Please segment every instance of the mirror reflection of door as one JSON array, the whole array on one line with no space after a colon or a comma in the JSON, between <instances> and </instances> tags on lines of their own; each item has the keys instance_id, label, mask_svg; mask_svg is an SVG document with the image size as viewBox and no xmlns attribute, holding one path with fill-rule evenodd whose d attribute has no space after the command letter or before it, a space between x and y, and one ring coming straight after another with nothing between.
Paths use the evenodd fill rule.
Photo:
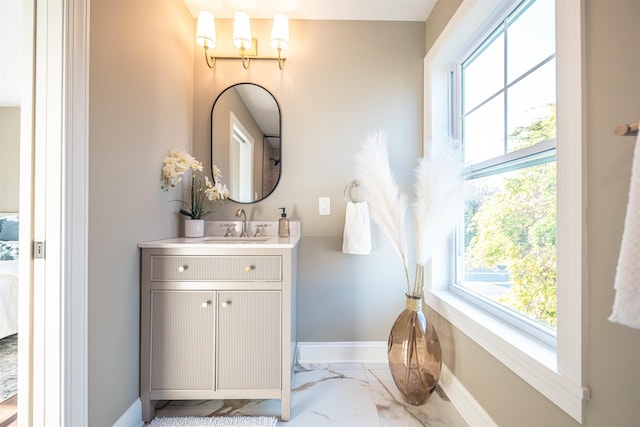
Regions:
<instances>
[{"instance_id":1,"label":"mirror reflection of door","mask_svg":"<svg viewBox=\"0 0 640 427\"><path fill-rule=\"evenodd\" d=\"M229 142L230 162L230 169L232 172L230 184L230 190L232 199L241 201L244 200L253 200L257 198L257 194L253 195L253 173L254 139L233 112L230 112L230 138Z\"/></svg>"}]
</instances>

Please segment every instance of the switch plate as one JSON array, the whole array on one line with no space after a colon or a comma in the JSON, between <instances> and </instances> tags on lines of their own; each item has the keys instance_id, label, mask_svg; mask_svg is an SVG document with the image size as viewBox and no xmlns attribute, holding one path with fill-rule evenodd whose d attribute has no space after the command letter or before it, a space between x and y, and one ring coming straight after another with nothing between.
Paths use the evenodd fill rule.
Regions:
<instances>
[{"instance_id":1,"label":"switch plate","mask_svg":"<svg viewBox=\"0 0 640 427\"><path fill-rule=\"evenodd\" d=\"M330 197L319 197L319 215L330 215Z\"/></svg>"}]
</instances>

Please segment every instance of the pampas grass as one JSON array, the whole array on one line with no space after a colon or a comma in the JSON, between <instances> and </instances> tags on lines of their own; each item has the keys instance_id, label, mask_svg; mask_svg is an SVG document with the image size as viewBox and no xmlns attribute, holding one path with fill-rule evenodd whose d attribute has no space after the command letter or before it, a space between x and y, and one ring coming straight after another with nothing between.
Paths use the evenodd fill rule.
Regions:
<instances>
[{"instance_id":1,"label":"pampas grass","mask_svg":"<svg viewBox=\"0 0 640 427\"><path fill-rule=\"evenodd\" d=\"M356 176L369 192L368 203L372 219L387 237L400 257L404 267L407 284L408 294L417 297L422 296L422 278L424 266L432 256L435 250L451 232L455 225L463 204L463 184L458 152L448 145L440 144L432 146L427 157L418 159L414 181L415 201L413 205L416 239L416 276L413 287L409 278L407 261L406 226L405 220L408 206L407 197L399 191L395 177L389 166L387 141L384 132L379 131L370 135L362 149L356 156Z\"/></svg>"},{"instance_id":2,"label":"pampas grass","mask_svg":"<svg viewBox=\"0 0 640 427\"><path fill-rule=\"evenodd\" d=\"M446 238L454 227L463 203L463 181L461 177L459 156L458 152L447 145L433 145L428 157L418 159L418 164L415 170L415 179L414 188L416 196L414 207L416 233L417 237L416 260L418 264L424 265L432 256L435 248Z\"/></svg>"},{"instance_id":3,"label":"pampas grass","mask_svg":"<svg viewBox=\"0 0 640 427\"><path fill-rule=\"evenodd\" d=\"M395 176L391 170L388 159L388 151L386 135L383 131L377 131L369 136L367 141L360 152L356 154L355 161L356 175L364 187L370 192L367 200L372 220L377 223L390 242L393 248L401 259L405 272L408 292L411 292L411 283L408 272L406 230L406 216L408 205L406 196L399 191Z\"/></svg>"},{"instance_id":4,"label":"pampas grass","mask_svg":"<svg viewBox=\"0 0 640 427\"><path fill-rule=\"evenodd\" d=\"M436 248L449 236L459 217L464 200L464 192L459 153L448 145L442 144L432 144L428 157L419 158L415 173L414 189L416 198L413 208L415 219L416 245L416 263L420 268L414 284L414 295L422 295L422 271L424 266L431 258Z\"/></svg>"}]
</instances>

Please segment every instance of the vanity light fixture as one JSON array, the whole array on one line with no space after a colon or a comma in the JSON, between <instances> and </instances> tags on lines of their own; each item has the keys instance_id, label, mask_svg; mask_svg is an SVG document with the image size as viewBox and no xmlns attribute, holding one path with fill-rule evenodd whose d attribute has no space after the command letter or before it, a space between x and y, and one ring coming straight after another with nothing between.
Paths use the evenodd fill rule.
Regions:
<instances>
[{"instance_id":1,"label":"vanity light fixture","mask_svg":"<svg viewBox=\"0 0 640 427\"><path fill-rule=\"evenodd\" d=\"M282 52L287 50L289 46L289 30L288 19L286 15L279 13L274 16L274 19L271 37L271 46L275 49L277 49L278 55L278 61L279 69L282 70L284 65L284 60L281 56Z\"/></svg>"},{"instance_id":2,"label":"vanity light fixture","mask_svg":"<svg viewBox=\"0 0 640 427\"><path fill-rule=\"evenodd\" d=\"M215 64L215 57L213 57L213 63L209 63L208 49L217 47L214 16L209 11L199 11L196 33L196 43L204 48L206 62L209 67L213 68Z\"/></svg>"},{"instance_id":3,"label":"vanity light fixture","mask_svg":"<svg viewBox=\"0 0 640 427\"><path fill-rule=\"evenodd\" d=\"M289 48L289 28L287 15L282 14L276 14L274 18L271 36L271 46L278 51L278 57L257 57L257 40L251 36L251 32L249 15L245 12L239 11L235 13L232 39L234 46L240 49L239 57L217 56L209 54L209 49L214 49L217 45L214 16L209 11L199 11L196 33L196 43L204 48L205 58L208 67L213 69L215 65L216 59L240 59L244 68L248 70L251 59L258 60L274 60L278 61L279 70L283 70L285 59L281 54Z\"/></svg>"},{"instance_id":4,"label":"vanity light fixture","mask_svg":"<svg viewBox=\"0 0 640 427\"><path fill-rule=\"evenodd\" d=\"M233 37L233 45L240 49L242 65L245 69L249 69L249 58L245 63L245 49L252 49L252 40L249 16L246 12L237 11L234 16Z\"/></svg>"}]
</instances>

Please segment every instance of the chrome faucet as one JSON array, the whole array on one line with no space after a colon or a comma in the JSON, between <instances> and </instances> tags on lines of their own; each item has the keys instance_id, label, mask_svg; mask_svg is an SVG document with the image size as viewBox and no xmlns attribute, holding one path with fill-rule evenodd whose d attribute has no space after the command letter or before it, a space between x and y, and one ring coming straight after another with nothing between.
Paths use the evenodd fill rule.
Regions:
<instances>
[{"instance_id":1,"label":"chrome faucet","mask_svg":"<svg viewBox=\"0 0 640 427\"><path fill-rule=\"evenodd\" d=\"M239 208L236 212L235 217L237 218L241 218L242 220L242 230L240 236L241 237L248 237L248 235L246 227L246 215L244 210Z\"/></svg>"}]
</instances>

